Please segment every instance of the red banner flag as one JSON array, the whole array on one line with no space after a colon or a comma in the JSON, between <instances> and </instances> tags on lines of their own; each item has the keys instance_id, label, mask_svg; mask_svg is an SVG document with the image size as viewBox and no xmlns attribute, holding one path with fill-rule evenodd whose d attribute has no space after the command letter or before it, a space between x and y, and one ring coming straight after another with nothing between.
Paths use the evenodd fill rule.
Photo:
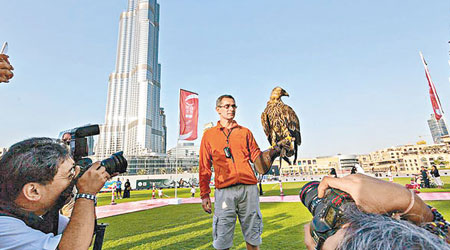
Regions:
<instances>
[{"instance_id":1,"label":"red banner flag","mask_svg":"<svg viewBox=\"0 0 450 250\"><path fill-rule=\"evenodd\" d=\"M193 140L197 139L198 115L198 102L199 104L198 94L196 93L180 89L180 129L179 140Z\"/></svg>"},{"instance_id":2,"label":"red banner flag","mask_svg":"<svg viewBox=\"0 0 450 250\"><path fill-rule=\"evenodd\" d=\"M429 85L429 92L432 105L436 120L439 121L441 118L443 114L443 112L440 101L435 88L434 83L433 83L428 69L427 64L421 52L420 53L420 54L425 70L426 77L428 81Z\"/></svg>"}]
</instances>

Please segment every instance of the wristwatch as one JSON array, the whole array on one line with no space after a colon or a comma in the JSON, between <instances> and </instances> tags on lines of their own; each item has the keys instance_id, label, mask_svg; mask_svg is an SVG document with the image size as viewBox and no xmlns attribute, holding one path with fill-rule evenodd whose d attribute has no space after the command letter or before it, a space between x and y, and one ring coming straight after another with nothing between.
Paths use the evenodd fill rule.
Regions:
<instances>
[{"instance_id":1,"label":"wristwatch","mask_svg":"<svg viewBox=\"0 0 450 250\"><path fill-rule=\"evenodd\" d=\"M95 195L82 193L79 193L75 195L75 200L80 199L78 198L83 198L93 200L96 206L97 202L97 197Z\"/></svg>"}]
</instances>

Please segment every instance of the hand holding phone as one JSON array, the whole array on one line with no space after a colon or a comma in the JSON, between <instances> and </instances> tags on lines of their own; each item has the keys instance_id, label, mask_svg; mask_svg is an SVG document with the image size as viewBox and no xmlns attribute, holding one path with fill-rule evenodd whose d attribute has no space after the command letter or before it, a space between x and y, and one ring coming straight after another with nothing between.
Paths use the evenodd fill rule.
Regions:
<instances>
[{"instance_id":1,"label":"hand holding phone","mask_svg":"<svg viewBox=\"0 0 450 250\"><path fill-rule=\"evenodd\" d=\"M4 42L0 50L0 83L3 82L9 82L9 81L14 75L12 72L14 69L11 65L6 54L7 52L8 46L7 42Z\"/></svg>"},{"instance_id":2,"label":"hand holding phone","mask_svg":"<svg viewBox=\"0 0 450 250\"><path fill-rule=\"evenodd\" d=\"M6 54L8 50L8 43L6 42L4 42L0 51L0 54Z\"/></svg>"}]
</instances>

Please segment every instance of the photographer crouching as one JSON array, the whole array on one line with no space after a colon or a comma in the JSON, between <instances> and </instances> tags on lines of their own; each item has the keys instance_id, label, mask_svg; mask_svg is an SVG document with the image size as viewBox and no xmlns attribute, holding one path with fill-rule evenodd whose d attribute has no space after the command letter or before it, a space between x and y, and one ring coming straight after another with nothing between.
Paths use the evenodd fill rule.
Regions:
<instances>
[{"instance_id":1,"label":"photographer crouching","mask_svg":"<svg viewBox=\"0 0 450 250\"><path fill-rule=\"evenodd\" d=\"M10 147L0 160L0 249L88 249L91 243L94 232L95 222L95 211L96 195L111 176L100 162L95 162L79 177L80 168L73 160L68 146L63 142L49 138L32 138L17 143ZM59 214L59 209L63 207L66 202L70 200L75 185L79 193L75 197L75 204L70 219Z\"/></svg>"},{"instance_id":2,"label":"photographer crouching","mask_svg":"<svg viewBox=\"0 0 450 250\"><path fill-rule=\"evenodd\" d=\"M308 249L407 249L433 249L437 250L450 249L450 225L437 210L427 205L413 192L398 184L388 182L365 175L355 174L340 178L326 177L320 182L309 182L300 190L300 199L313 216L313 220L305 226L305 243Z\"/></svg>"}]
</instances>

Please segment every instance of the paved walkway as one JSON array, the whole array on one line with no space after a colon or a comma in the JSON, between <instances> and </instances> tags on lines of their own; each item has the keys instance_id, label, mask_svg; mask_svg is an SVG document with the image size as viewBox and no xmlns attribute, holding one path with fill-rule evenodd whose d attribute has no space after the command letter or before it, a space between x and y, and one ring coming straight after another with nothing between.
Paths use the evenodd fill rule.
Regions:
<instances>
[{"instance_id":1,"label":"paved walkway","mask_svg":"<svg viewBox=\"0 0 450 250\"><path fill-rule=\"evenodd\" d=\"M111 205L101 206L96 208L96 213L98 218L103 218L118 215L134 212L141 211L164 206L169 205L170 199L150 199L152 200L135 201L137 202L120 203L116 205ZM299 195L291 195L289 196L261 196L260 199L261 202L300 202ZM417 194L424 200L450 200L450 192L437 192L433 193L423 193ZM186 204L201 203L201 198L181 198L181 203ZM212 197L212 202L214 202L214 197Z\"/></svg>"}]
</instances>

